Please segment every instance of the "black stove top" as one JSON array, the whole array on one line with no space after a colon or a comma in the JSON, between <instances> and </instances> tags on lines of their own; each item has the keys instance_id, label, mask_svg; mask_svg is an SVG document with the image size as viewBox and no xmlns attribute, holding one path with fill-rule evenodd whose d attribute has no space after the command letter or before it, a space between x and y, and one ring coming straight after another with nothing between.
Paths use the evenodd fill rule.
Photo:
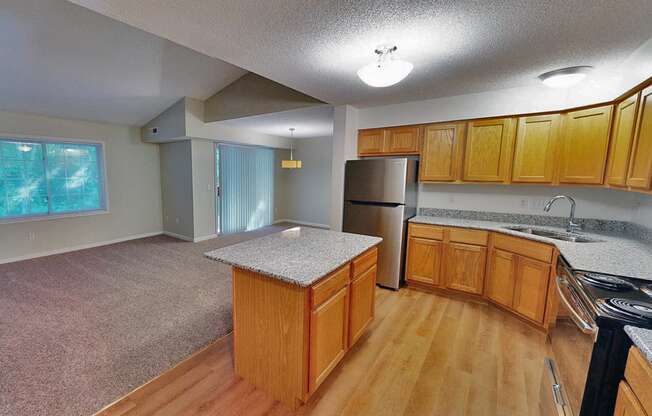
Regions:
<instances>
[{"instance_id":1,"label":"black stove top","mask_svg":"<svg viewBox=\"0 0 652 416\"><path fill-rule=\"evenodd\" d=\"M598 324L608 322L617 325L629 324L643 327L652 328L652 284L636 279L620 276L616 276L590 272L575 272L574 274L594 314Z\"/></svg>"}]
</instances>

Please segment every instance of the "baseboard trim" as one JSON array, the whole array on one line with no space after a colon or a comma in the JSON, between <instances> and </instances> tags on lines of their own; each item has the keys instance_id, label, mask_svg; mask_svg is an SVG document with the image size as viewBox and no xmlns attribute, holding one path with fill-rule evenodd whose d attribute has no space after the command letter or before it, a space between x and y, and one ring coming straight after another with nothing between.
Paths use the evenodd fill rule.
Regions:
<instances>
[{"instance_id":1,"label":"baseboard trim","mask_svg":"<svg viewBox=\"0 0 652 416\"><path fill-rule=\"evenodd\" d=\"M295 224L308 226L325 229L330 229L330 226L325 224L315 223L296 220L290 219L281 219L274 221L274 224L285 222L295 223Z\"/></svg>"},{"instance_id":2,"label":"baseboard trim","mask_svg":"<svg viewBox=\"0 0 652 416\"><path fill-rule=\"evenodd\" d=\"M163 231L162 234L178 239L190 242L194 242L194 238L190 237L184 235L171 232L167 231Z\"/></svg>"},{"instance_id":3,"label":"baseboard trim","mask_svg":"<svg viewBox=\"0 0 652 416\"><path fill-rule=\"evenodd\" d=\"M218 235L216 234L213 234L204 236L200 237L197 237L193 239L193 242L199 242L208 240L213 239L218 237Z\"/></svg>"},{"instance_id":4,"label":"baseboard trim","mask_svg":"<svg viewBox=\"0 0 652 416\"><path fill-rule=\"evenodd\" d=\"M41 252L27 255L4 259L0 259L0 264L3 264L43 257L70 252L92 248L128 241L137 239L150 237L165 234L161 231L153 232L127 236L115 239L79 245Z\"/></svg>"}]
</instances>

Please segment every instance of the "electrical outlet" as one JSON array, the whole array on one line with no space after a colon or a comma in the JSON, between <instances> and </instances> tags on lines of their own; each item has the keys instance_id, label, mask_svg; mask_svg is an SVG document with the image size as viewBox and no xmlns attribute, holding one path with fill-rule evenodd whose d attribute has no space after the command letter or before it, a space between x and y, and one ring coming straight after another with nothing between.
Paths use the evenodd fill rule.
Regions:
<instances>
[{"instance_id":1,"label":"electrical outlet","mask_svg":"<svg viewBox=\"0 0 652 416\"><path fill-rule=\"evenodd\" d=\"M32 241L34 241L36 238L36 233L34 232L28 232L27 235L27 240Z\"/></svg>"},{"instance_id":2,"label":"electrical outlet","mask_svg":"<svg viewBox=\"0 0 652 416\"><path fill-rule=\"evenodd\" d=\"M520 202L520 207L524 209L527 208L528 208L528 203L527 199L521 199Z\"/></svg>"},{"instance_id":3,"label":"electrical outlet","mask_svg":"<svg viewBox=\"0 0 652 416\"><path fill-rule=\"evenodd\" d=\"M178 224L179 224L180 221L178 217L175 217L175 223Z\"/></svg>"},{"instance_id":4,"label":"electrical outlet","mask_svg":"<svg viewBox=\"0 0 652 416\"><path fill-rule=\"evenodd\" d=\"M455 196L452 194L450 194L449 197L449 203L455 203Z\"/></svg>"},{"instance_id":5,"label":"electrical outlet","mask_svg":"<svg viewBox=\"0 0 652 416\"><path fill-rule=\"evenodd\" d=\"M542 211L547 201L546 199L535 198L531 198L529 202L529 207L531 210L538 211Z\"/></svg>"}]
</instances>

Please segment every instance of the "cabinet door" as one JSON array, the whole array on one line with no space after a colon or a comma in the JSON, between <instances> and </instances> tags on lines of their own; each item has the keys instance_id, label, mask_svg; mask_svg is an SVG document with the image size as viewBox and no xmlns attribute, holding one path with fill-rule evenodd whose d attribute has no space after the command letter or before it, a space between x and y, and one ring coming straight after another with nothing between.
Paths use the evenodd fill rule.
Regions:
<instances>
[{"instance_id":1,"label":"cabinet door","mask_svg":"<svg viewBox=\"0 0 652 416\"><path fill-rule=\"evenodd\" d=\"M394 128L387 129L387 145L385 152L393 154L415 154L419 152L419 145L420 127L396 127Z\"/></svg>"},{"instance_id":2,"label":"cabinet door","mask_svg":"<svg viewBox=\"0 0 652 416\"><path fill-rule=\"evenodd\" d=\"M564 183L591 184L602 184L603 180L608 148L612 106L600 107L566 113L563 120L559 182Z\"/></svg>"},{"instance_id":3,"label":"cabinet door","mask_svg":"<svg viewBox=\"0 0 652 416\"><path fill-rule=\"evenodd\" d=\"M449 243L446 248L445 273L446 287L468 293L481 294L483 290L486 256L486 249L485 247L456 243Z\"/></svg>"},{"instance_id":4,"label":"cabinet door","mask_svg":"<svg viewBox=\"0 0 652 416\"><path fill-rule=\"evenodd\" d=\"M640 107L638 117L637 125L630 163L627 184L633 188L646 189L650 189L650 182L652 174L652 87L648 87L642 91L640 101Z\"/></svg>"},{"instance_id":5,"label":"cabinet door","mask_svg":"<svg viewBox=\"0 0 652 416\"><path fill-rule=\"evenodd\" d=\"M625 381L621 381L619 386L617 400L615 405L614 416L647 416L647 414L643 408L635 395Z\"/></svg>"},{"instance_id":6,"label":"cabinet door","mask_svg":"<svg viewBox=\"0 0 652 416\"><path fill-rule=\"evenodd\" d=\"M519 257L516 270L516 279L513 303L513 309L521 315L539 323L543 322L547 297L548 285L550 270L550 264L525 257Z\"/></svg>"},{"instance_id":7,"label":"cabinet door","mask_svg":"<svg viewBox=\"0 0 652 416\"><path fill-rule=\"evenodd\" d=\"M625 186L627 181L627 176L630 156L635 128L639 94L636 94L620 102L615 109L615 116L610 147L606 181L608 184L616 186Z\"/></svg>"},{"instance_id":8,"label":"cabinet door","mask_svg":"<svg viewBox=\"0 0 652 416\"><path fill-rule=\"evenodd\" d=\"M406 278L407 280L436 286L440 285L440 280L442 253L442 248L443 244L439 241L420 238L411 237L408 241L407 271Z\"/></svg>"},{"instance_id":9,"label":"cabinet door","mask_svg":"<svg viewBox=\"0 0 652 416\"><path fill-rule=\"evenodd\" d=\"M360 130L358 136L358 155L374 155L383 153L385 144L385 131L382 129L372 129L368 130Z\"/></svg>"},{"instance_id":10,"label":"cabinet door","mask_svg":"<svg viewBox=\"0 0 652 416\"><path fill-rule=\"evenodd\" d=\"M498 303L507 307L512 308L515 284L515 276L517 260L517 255L497 249L492 249L490 259L490 270L487 279L486 288L485 292L488 297Z\"/></svg>"},{"instance_id":11,"label":"cabinet door","mask_svg":"<svg viewBox=\"0 0 652 416\"><path fill-rule=\"evenodd\" d=\"M512 174L512 181L527 183L551 183L553 179L557 143L558 139L560 119L559 114L541 116L523 117L519 118L516 137L513 169Z\"/></svg>"},{"instance_id":12,"label":"cabinet door","mask_svg":"<svg viewBox=\"0 0 652 416\"><path fill-rule=\"evenodd\" d=\"M466 181L493 182L503 182L507 178L513 151L513 119L509 118L474 121L469 122L466 138L463 178Z\"/></svg>"},{"instance_id":13,"label":"cabinet door","mask_svg":"<svg viewBox=\"0 0 652 416\"><path fill-rule=\"evenodd\" d=\"M348 286L342 289L325 302L311 312L310 320L309 377L309 391L314 392L343 357L347 348L348 322L349 296Z\"/></svg>"},{"instance_id":14,"label":"cabinet door","mask_svg":"<svg viewBox=\"0 0 652 416\"><path fill-rule=\"evenodd\" d=\"M360 337L369 324L373 320L375 305L375 289L377 269L376 264L352 281L350 291L349 327L348 344L350 348Z\"/></svg>"},{"instance_id":15,"label":"cabinet door","mask_svg":"<svg viewBox=\"0 0 652 416\"><path fill-rule=\"evenodd\" d=\"M465 124L436 124L427 126L424 128L424 139L419 170L421 181L452 181L457 180L460 161L460 140L464 133Z\"/></svg>"}]
</instances>

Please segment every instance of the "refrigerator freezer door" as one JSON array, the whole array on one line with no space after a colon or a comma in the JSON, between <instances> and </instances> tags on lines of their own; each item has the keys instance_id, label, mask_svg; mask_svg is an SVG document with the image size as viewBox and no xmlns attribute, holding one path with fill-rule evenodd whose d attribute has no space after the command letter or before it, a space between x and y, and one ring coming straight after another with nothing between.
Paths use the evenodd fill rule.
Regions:
<instances>
[{"instance_id":1,"label":"refrigerator freezer door","mask_svg":"<svg viewBox=\"0 0 652 416\"><path fill-rule=\"evenodd\" d=\"M375 159L353 160L346 162L344 200L402 204L410 206L416 206L416 185L417 161L409 158L386 158L384 159Z\"/></svg>"},{"instance_id":2,"label":"refrigerator freezer door","mask_svg":"<svg viewBox=\"0 0 652 416\"><path fill-rule=\"evenodd\" d=\"M382 286L398 290L402 279L404 251L407 225L406 219L409 214L414 215L414 213L407 213L408 208L402 205L384 205L352 202L347 200L344 205L344 214L343 231L353 233L382 237L383 241L379 246L377 283Z\"/></svg>"}]
</instances>

